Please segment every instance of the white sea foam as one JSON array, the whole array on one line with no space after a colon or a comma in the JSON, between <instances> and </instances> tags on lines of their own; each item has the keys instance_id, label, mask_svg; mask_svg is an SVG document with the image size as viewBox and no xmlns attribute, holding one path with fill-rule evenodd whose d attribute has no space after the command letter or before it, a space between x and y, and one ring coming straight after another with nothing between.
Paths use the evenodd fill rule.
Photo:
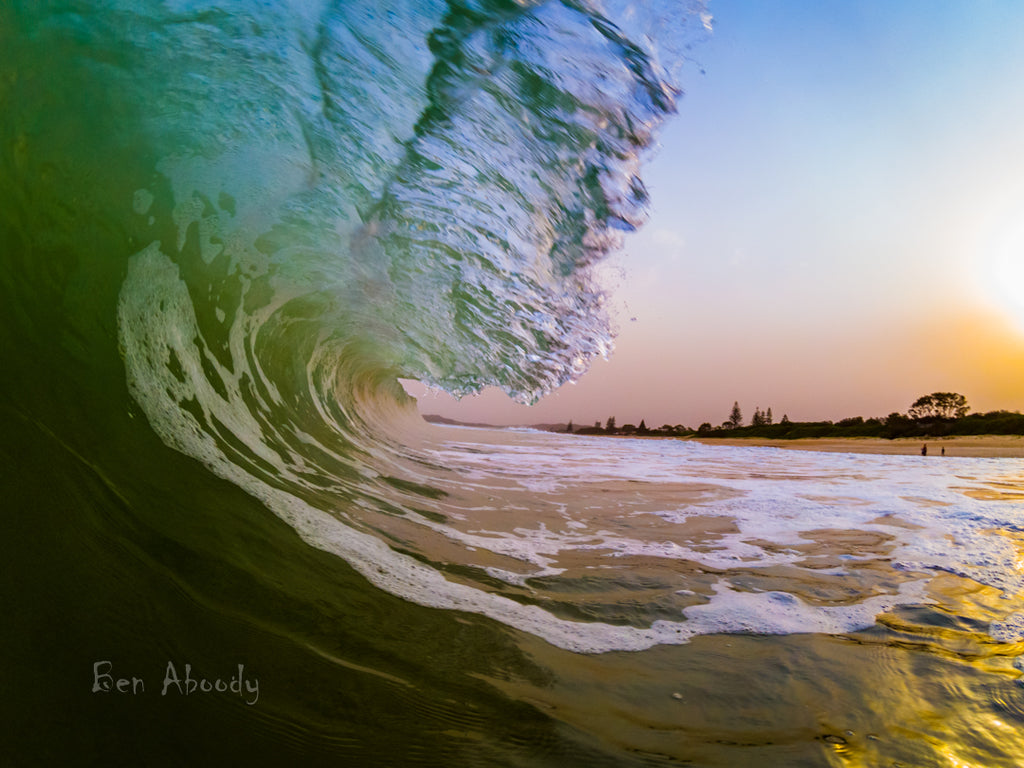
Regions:
<instances>
[{"instance_id":1,"label":"white sea foam","mask_svg":"<svg viewBox=\"0 0 1024 768\"><path fill-rule=\"evenodd\" d=\"M1023 584L1013 543L992 529L1024 527L1020 505L970 499L960 487L980 487L997 471L1024 472L1024 462L987 463L965 459L925 462L900 457L853 456L709 447L672 441L605 440L531 433L509 433L498 442L471 444L468 439L438 447L433 460L478 485L511 479L538 497L563 492L567 486L613 480L636 480L640 497L646 485L699 481L731 492L655 511L653 517L667 532L693 515L726 517L738 528L697 547L678 537L655 541L628 533L638 525L628 508L605 510L597 530L563 505L564 531L521 519L501 531L462 532L436 523L430 525L464 544L469 562L482 549L535 564L536 574L558 576L557 557L562 551L600 548L618 553L697 562L714 568L796 566L802 556L796 548L815 530L874 532L887 535L894 568L921 572L919 577L903 581L889 594L871 594L844 606L817 606L785 592L741 589L726 576L713 585L709 602L684 608L678 621L657 620L648 628L563 620L536 605L527 605L450 580L439 571L389 548L384 542L268 483L224 452L226 448L181 405L193 401L244 441L248 449L290 482L302 484L295 466L262 442L261 425L254 422L237 384L242 371L223 372L223 394L212 388L203 373L203 350L195 344L197 326L188 292L172 262L154 245L132 259L119 304L119 330L131 392L162 439L259 498L311 545L340 556L375 586L421 605L480 613L575 652L638 650L658 644L685 642L696 635L723 632L781 633L848 632L871 625L877 615L898 605L927 602L927 584L932 572L955 572L1018 596ZM992 625L992 636L1009 643L1021 639L1023 618L1016 614ZM493 567L489 573L512 583L524 583L524 576ZM869 548L844 554L856 559L882 558ZM173 355L181 368L177 376L168 364Z\"/></svg>"},{"instance_id":2,"label":"white sea foam","mask_svg":"<svg viewBox=\"0 0 1024 768\"><path fill-rule=\"evenodd\" d=\"M1008 643L1024 643L1024 612L1015 612L1001 621L991 622L989 630L991 637L999 642Z\"/></svg>"},{"instance_id":3,"label":"white sea foam","mask_svg":"<svg viewBox=\"0 0 1024 768\"><path fill-rule=\"evenodd\" d=\"M695 634L732 633L787 634L814 632L836 634L851 632L872 625L877 615L902 604L931 602L925 592L926 580L902 583L897 594L872 596L850 606L811 606L790 593L775 591L758 593L736 590L726 580L712 585L716 593L709 603L686 608L683 612L689 620L686 625Z\"/></svg>"},{"instance_id":4,"label":"white sea foam","mask_svg":"<svg viewBox=\"0 0 1024 768\"><path fill-rule=\"evenodd\" d=\"M515 547L503 540L503 551L530 562L542 551L545 558L557 558L557 553L599 549L620 555L685 560L711 569L801 567L807 543L816 538L853 533L878 536L835 557L842 565L826 569L815 563L812 574L842 576L855 564L871 561L901 574L920 573L920 580L902 584L898 595L870 596L842 609L806 605L795 597L735 590L722 582L710 603L685 609L687 633L709 631L843 631L870 624L876 612L909 602L924 602L927 582L936 573L953 573L1002 590L1009 600L1024 594L1024 577L1016 544L998 531L1022 529L1024 513L1018 503L973 498L964 491L981 490L1006 472L1024 475L1024 461L952 458L922 461L917 457L803 452L761 448L729 448L674 441L649 441L537 435L530 445L489 446L486 471L528 485L522 478L547 478L555 493L570 485L612 481L639 481L649 484L703 482L731 492L643 514L659 516L668 524L683 524L694 515L728 518L739 531L722 533L694 545L681 537L655 541L636 535L639 523L596 528L572 517L590 511L569 509L563 531L519 538ZM471 469L481 458L468 443L442 445L437 455L456 467ZM993 637L1014 638L1023 632L1019 615L992 624ZM543 482L530 485L539 491Z\"/></svg>"},{"instance_id":5,"label":"white sea foam","mask_svg":"<svg viewBox=\"0 0 1024 768\"><path fill-rule=\"evenodd\" d=\"M742 532L723 536L722 549L742 558L752 554L744 541L764 537L777 544L801 544L804 533L817 529L852 529L896 536L902 558L947 570L956 567L959 554L968 554L958 566L984 571L989 578L1002 578L1007 589L1014 585L1013 546L1007 539L985 533L992 528L1020 528L1024 523L1024 512L1013 502L979 501L965 495L963 489L984 488L992 469L1021 469L1024 462L1013 460L948 459L923 463L915 457L814 453L765 448L729 448L674 441L608 440L538 434L535 446L517 445L501 451L492 446L486 457L467 451L468 443L445 447L436 454L440 461L467 471L485 463L487 472L517 479L523 486L542 493L546 485L555 491L568 483L586 483L613 480L657 482L704 482L736 492L723 499L710 499L654 512L668 521L682 522L694 514L726 516L735 519ZM970 473L978 475L973 481L959 478ZM780 561L768 558L766 565Z\"/></svg>"}]
</instances>

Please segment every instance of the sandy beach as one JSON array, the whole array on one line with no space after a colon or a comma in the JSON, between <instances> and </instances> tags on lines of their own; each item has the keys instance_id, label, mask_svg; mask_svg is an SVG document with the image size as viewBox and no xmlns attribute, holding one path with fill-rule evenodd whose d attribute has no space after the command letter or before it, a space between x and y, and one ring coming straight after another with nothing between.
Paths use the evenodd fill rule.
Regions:
<instances>
[{"instance_id":1,"label":"sandy beach","mask_svg":"<svg viewBox=\"0 0 1024 768\"><path fill-rule=\"evenodd\" d=\"M943 448L946 456L1004 458L1024 458L1024 436L981 435L977 436L958 436L942 438L902 438L893 440L874 438L812 438L788 440L753 438L722 439L706 438L688 438L710 445L758 446L775 447L793 450L882 454L920 454L922 445L927 444L929 457L941 457Z\"/></svg>"}]
</instances>

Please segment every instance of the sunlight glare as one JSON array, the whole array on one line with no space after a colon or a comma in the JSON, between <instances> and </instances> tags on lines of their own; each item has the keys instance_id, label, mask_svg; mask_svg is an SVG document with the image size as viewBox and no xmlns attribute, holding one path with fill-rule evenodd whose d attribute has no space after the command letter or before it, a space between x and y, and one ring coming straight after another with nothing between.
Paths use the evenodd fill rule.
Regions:
<instances>
[{"instance_id":1,"label":"sunlight glare","mask_svg":"<svg viewBox=\"0 0 1024 768\"><path fill-rule=\"evenodd\" d=\"M1012 223L1005 223L995 232L986 254L981 260L979 279L986 299L1011 320L1020 332L1024 333L1024 217L1017 216Z\"/></svg>"}]
</instances>

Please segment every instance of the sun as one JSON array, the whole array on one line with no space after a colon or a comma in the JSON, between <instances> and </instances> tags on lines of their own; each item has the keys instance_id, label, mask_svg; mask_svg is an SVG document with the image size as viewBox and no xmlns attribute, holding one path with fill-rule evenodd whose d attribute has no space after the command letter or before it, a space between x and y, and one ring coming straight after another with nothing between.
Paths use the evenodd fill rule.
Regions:
<instances>
[{"instance_id":1,"label":"sun","mask_svg":"<svg viewBox=\"0 0 1024 768\"><path fill-rule=\"evenodd\" d=\"M1019 331L1024 333L1024 218L1015 221L1012 225L1001 227L992 239L986 253L979 260L978 282L987 301L1016 326Z\"/></svg>"}]
</instances>

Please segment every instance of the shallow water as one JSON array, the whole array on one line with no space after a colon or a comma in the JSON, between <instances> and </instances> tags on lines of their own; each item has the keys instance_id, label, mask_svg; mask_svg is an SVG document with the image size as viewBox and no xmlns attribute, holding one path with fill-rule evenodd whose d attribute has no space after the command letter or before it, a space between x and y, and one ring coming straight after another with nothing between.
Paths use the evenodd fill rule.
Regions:
<instances>
[{"instance_id":1,"label":"shallow water","mask_svg":"<svg viewBox=\"0 0 1024 768\"><path fill-rule=\"evenodd\" d=\"M932 461L903 457L788 452L776 449L713 447L673 440L628 440L468 430L426 451L446 470L433 484L448 489L437 510L446 523L423 522L441 534L444 550L431 551L432 539L415 536L423 556L483 572L503 585L491 588L546 607L621 625L654 626L659 631L596 636L594 650L635 648L658 642L679 642L701 633L746 629L759 633L840 632L872 624L875 614L898 605L926 602L935 574L952 573L1004 591L1009 615L1024 585L1019 544L1023 516L1018 505L991 491L1024 476L1021 461L970 459ZM578 632L568 644L579 649Z\"/></svg>"},{"instance_id":2,"label":"shallow water","mask_svg":"<svg viewBox=\"0 0 1024 768\"><path fill-rule=\"evenodd\" d=\"M378 589L333 553L330 537L312 547L252 498L149 440L136 443L166 461L162 493L156 477L117 483L23 421L6 434L25 449L4 466L36 469L9 487L17 517L4 554L11 569L5 599L21 620L4 631L12 678L4 714L16 733L14 763L93 763L135 755L152 764L300 761L304 764L545 765L922 765L1016 766L1024 749L1020 577L1024 543L1019 506L974 498L973 491L1020 475L1016 460L932 460L707 447L684 443L426 428L418 446L391 461L420 467L390 499L405 515L358 512L358 527L390 543ZM450 598L429 592L399 599L386 592L391 557L406 558L481 596L458 610L430 608ZM254 705L234 693L160 694L168 663L227 681L240 663L260 687ZM93 663L110 659L116 674L142 678L146 689L138 694L91 693ZM47 481L34 461L46 461L61 482ZM55 737L40 738L39 722Z\"/></svg>"},{"instance_id":3,"label":"shallow water","mask_svg":"<svg viewBox=\"0 0 1024 768\"><path fill-rule=\"evenodd\" d=\"M855 456L433 427L422 422L397 380L412 377L458 393L494 384L527 401L578 375L612 343L602 294L590 270L645 213L639 162L677 98L688 53L709 22L702 3L280 3L179 1L6 3L0 7L0 308L0 474L3 496L2 763L13 765L842 765L1018 765L1024 752L1021 461Z\"/></svg>"}]
</instances>

